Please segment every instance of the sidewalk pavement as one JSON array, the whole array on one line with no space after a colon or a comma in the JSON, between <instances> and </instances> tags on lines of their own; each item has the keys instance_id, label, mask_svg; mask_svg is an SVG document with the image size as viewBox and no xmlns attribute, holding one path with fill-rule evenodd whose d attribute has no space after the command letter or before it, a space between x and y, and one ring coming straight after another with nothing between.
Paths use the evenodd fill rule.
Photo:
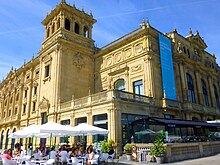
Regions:
<instances>
[{"instance_id":1,"label":"sidewalk pavement","mask_svg":"<svg viewBox=\"0 0 220 165\"><path fill-rule=\"evenodd\" d=\"M220 165L220 154L217 154L217 155L206 157L194 159L186 160L177 162L169 163L165 163L162 165ZM121 161L115 160L113 164L123 165L127 164L128 165L145 165L143 164L152 165L158 165L158 163L146 162L141 162L127 161L123 161L125 160Z\"/></svg>"}]
</instances>

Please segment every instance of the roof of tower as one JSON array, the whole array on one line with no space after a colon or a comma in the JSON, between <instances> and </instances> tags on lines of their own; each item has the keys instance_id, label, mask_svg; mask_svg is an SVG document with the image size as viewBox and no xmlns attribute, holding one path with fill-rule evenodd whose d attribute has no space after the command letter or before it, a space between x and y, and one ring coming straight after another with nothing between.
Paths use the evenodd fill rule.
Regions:
<instances>
[{"instance_id":1,"label":"roof of tower","mask_svg":"<svg viewBox=\"0 0 220 165\"><path fill-rule=\"evenodd\" d=\"M68 5L65 0L62 0L59 5L58 3L55 8L48 14L47 15L46 17L42 22L43 25L47 25L49 21L53 19L53 18L58 15L60 11L65 11L76 14L77 16L82 17L87 17L85 18L89 20L94 24L96 21L93 17L92 13L88 14L89 13L84 12L84 9L80 10L75 7L75 4L72 5L72 7L69 3Z\"/></svg>"}]
</instances>

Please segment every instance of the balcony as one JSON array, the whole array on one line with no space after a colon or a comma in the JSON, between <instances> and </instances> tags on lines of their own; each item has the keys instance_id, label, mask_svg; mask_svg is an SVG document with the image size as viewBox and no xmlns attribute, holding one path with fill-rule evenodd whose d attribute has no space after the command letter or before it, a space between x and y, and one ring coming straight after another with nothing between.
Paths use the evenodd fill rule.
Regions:
<instances>
[{"instance_id":1,"label":"balcony","mask_svg":"<svg viewBox=\"0 0 220 165\"><path fill-rule=\"evenodd\" d=\"M85 97L79 99L75 99L64 103L60 104L60 110L65 110L82 108L88 106L95 105L99 104L116 100L120 101L133 102L131 103L145 104L151 106L155 104L153 99L154 98L145 96L127 92L115 90L107 90L109 91L105 91L95 94Z\"/></svg>"},{"instance_id":2,"label":"balcony","mask_svg":"<svg viewBox=\"0 0 220 165\"><path fill-rule=\"evenodd\" d=\"M171 100L166 98L162 98L162 108L176 109L181 110L182 109L181 106L180 102L175 100Z\"/></svg>"},{"instance_id":3,"label":"balcony","mask_svg":"<svg viewBox=\"0 0 220 165\"><path fill-rule=\"evenodd\" d=\"M216 115L220 115L220 109L218 108L213 107L209 107L199 104L197 104L186 102L187 103L183 103L182 106L183 110L191 110L196 112L209 114Z\"/></svg>"}]
</instances>

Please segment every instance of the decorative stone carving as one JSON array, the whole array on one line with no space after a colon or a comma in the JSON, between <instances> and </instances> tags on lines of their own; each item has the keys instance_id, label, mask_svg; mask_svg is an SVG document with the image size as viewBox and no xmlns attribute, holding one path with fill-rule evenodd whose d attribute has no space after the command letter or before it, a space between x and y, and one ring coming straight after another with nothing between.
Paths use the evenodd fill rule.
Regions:
<instances>
[{"instance_id":1,"label":"decorative stone carving","mask_svg":"<svg viewBox=\"0 0 220 165\"><path fill-rule=\"evenodd\" d=\"M103 77L101 79L102 82L106 82L107 80L107 76Z\"/></svg>"},{"instance_id":2,"label":"decorative stone carving","mask_svg":"<svg viewBox=\"0 0 220 165\"><path fill-rule=\"evenodd\" d=\"M181 42L178 42L178 44L177 49L178 53L182 53L182 49Z\"/></svg>"},{"instance_id":3,"label":"decorative stone carving","mask_svg":"<svg viewBox=\"0 0 220 165\"><path fill-rule=\"evenodd\" d=\"M115 56L115 62L120 62L122 59L122 53L120 52L118 53L116 53Z\"/></svg>"},{"instance_id":4,"label":"decorative stone carving","mask_svg":"<svg viewBox=\"0 0 220 165\"><path fill-rule=\"evenodd\" d=\"M78 51L77 54L74 56L73 61L73 65L75 65L78 69L82 69L83 66L84 68L85 62L82 56Z\"/></svg>"},{"instance_id":5,"label":"decorative stone carving","mask_svg":"<svg viewBox=\"0 0 220 165\"><path fill-rule=\"evenodd\" d=\"M125 51L125 57L127 58L131 57L132 53L131 48L127 49Z\"/></svg>"},{"instance_id":6,"label":"decorative stone carving","mask_svg":"<svg viewBox=\"0 0 220 165\"><path fill-rule=\"evenodd\" d=\"M141 44L139 44L135 46L135 49L137 53L141 53L143 50L143 45Z\"/></svg>"},{"instance_id":7,"label":"decorative stone carving","mask_svg":"<svg viewBox=\"0 0 220 165\"><path fill-rule=\"evenodd\" d=\"M39 108L42 109L49 109L50 103L49 105L49 100L44 97L43 97L39 104Z\"/></svg>"},{"instance_id":8,"label":"decorative stone carving","mask_svg":"<svg viewBox=\"0 0 220 165\"><path fill-rule=\"evenodd\" d=\"M107 59L106 57L106 65L109 66L112 64L112 57L108 57Z\"/></svg>"},{"instance_id":9,"label":"decorative stone carving","mask_svg":"<svg viewBox=\"0 0 220 165\"><path fill-rule=\"evenodd\" d=\"M142 66L143 65L139 64L138 65L131 67L131 71L134 72L136 72L142 70Z\"/></svg>"},{"instance_id":10,"label":"decorative stone carving","mask_svg":"<svg viewBox=\"0 0 220 165\"><path fill-rule=\"evenodd\" d=\"M38 85L38 84L35 80L33 83L34 88L35 87L39 86Z\"/></svg>"}]
</instances>

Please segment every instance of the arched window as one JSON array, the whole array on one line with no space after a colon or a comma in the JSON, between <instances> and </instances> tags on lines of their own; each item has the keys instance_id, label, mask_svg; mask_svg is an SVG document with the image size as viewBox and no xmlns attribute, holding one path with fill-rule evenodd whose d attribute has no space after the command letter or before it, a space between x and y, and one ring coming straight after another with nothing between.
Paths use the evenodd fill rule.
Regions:
<instances>
[{"instance_id":1,"label":"arched window","mask_svg":"<svg viewBox=\"0 0 220 165\"><path fill-rule=\"evenodd\" d=\"M52 28L52 35L54 33L55 29L55 25L53 23Z\"/></svg>"},{"instance_id":2,"label":"arched window","mask_svg":"<svg viewBox=\"0 0 220 165\"><path fill-rule=\"evenodd\" d=\"M206 85L204 81L204 80L201 79L202 88L203 94L204 104L205 106L209 106L208 94Z\"/></svg>"},{"instance_id":3,"label":"arched window","mask_svg":"<svg viewBox=\"0 0 220 165\"><path fill-rule=\"evenodd\" d=\"M220 105L218 92L217 88L214 84L214 92L216 101L216 105L219 109L220 107Z\"/></svg>"},{"instance_id":4,"label":"arched window","mask_svg":"<svg viewBox=\"0 0 220 165\"><path fill-rule=\"evenodd\" d=\"M58 18L57 23L57 31L60 27L60 18Z\"/></svg>"},{"instance_id":5,"label":"arched window","mask_svg":"<svg viewBox=\"0 0 220 165\"><path fill-rule=\"evenodd\" d=\"M6 149L8 149L8 145L9 139L8 137L10 133L8 128L6 135L5 150Z\"/></svg>"},{"instance_id":6,"label":"arched window","mask_svg":"<svg viewBox=\"0 0 220 165\"><path fill-rule=\"evenodd\" d=\"M15 139L13 137L11 144L11 148L14 149L15 141ZM16 128L14 128L13 131L13 133L16 132Z\"/></svg>"},{"instance_id":7,"label":"arched window","mask_svg":"<svg viewBox=\"0 0 220 165\"><path fill-rule=\"evenodd\" d=\"M50 35L50 28L48 28L47 31L47 37L51 36Z\"/></svg>"},{"instance_id":8,"label":"arched window","mask_svg":"<svg viewBox=\"0 0 220 165\"><path fill-rule=\"evenodd\" d=\"M190 74L187 73L186 76L188 88L188 101L192 103L196 103L195 95L194 88L193 80Z\"/></svg>"},{"instance_id":9,"label":"arched window","mask_svg":"<svg viewBox=\"0 0 220 165\"><path fill-rule=\"evenodd\" d=\"M183 51L186 55L186 49L183 45Z\"/></svg>"},{"instance_id":10,"label":"arched window","mask_svg":"<svg viewBox=\"0 0 220 165\"><path fill-rule=\"evenodd\" d=\"M75 27L74 32L78 34L79 34L79 24L75 22Z\"/></svg>"},{"instance_id":11,"label":"arched window","mask_svg":"<svg viewBox=\"0 0 220 165\"><path fill-rule=\"evenodd\" d=\"M70 31L70 23L69 19L65 18L65 29Z\"/></svg>"},{"instance_id":12,"label":"arched window","mask_svg":"<svg viewBox=\"0 0 220 165\"><path fill-rule=\"evenodd\" d=\"M1 134L0 149L4 149L1 147L3 146L4 138L4 129Z\"/></svg>"},{"instance_id":13,"label":"arched window","mask_svg":"<svg viewBox=\"0 0 220 165\"><path fill-rule=\"evenodd\" d=\"M125 91L126 87L125 89L125 83L124 79L120 79L116 81L114 85L114 88L118 90Z\"/></svg>"},{"instance_id":14,"label":"arched window","mask_svg":"<svg viewBox=\"0 0 220 165\"><path fill-rule=\"evenodd\" d=\"M187 51L187 53L190 57L190 52L188 48Z\"/></svg>"},{"instance_id":15,"label":"arched window","mask_svg":"<svg viewBox=\"0 0 220 165\"><path fill-rule=\"evenodd\" d=\"M84 34L83 32L84 37L89 38L89 30L85 25L84 28Z\"/></svg>"}]
</instances>

